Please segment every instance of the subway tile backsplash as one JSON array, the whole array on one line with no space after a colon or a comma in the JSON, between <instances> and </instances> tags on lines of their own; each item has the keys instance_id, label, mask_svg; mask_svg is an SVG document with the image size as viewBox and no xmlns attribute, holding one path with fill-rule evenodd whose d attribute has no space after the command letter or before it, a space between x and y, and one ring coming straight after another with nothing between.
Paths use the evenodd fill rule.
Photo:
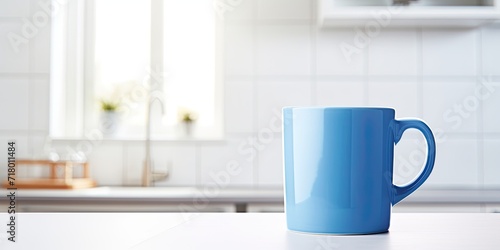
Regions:
<instances>
[{"instance_id":1,"label":"subway tile backsplash","mask_svg":"<svg viewBox=\"0 0 500 250\"><path fill-rule=\"evenodd\" d=\"M338 80L317 80L316 85L315 97L317 105L326 106L359 106L366 105L365 101L364 84L363 79L342 79Z\"/></svg>"},{"instance_id":2,"label":"subway tile backsplash","mask_svg":"<svg viewBox=\"0 0 500 250\"><path fill-rule=\"evenodd\" d=\"M252 134L247 135L242 135L229 138L223 143L216 143L215 145L203 146L200 153L200 176L199 185L206 186L212 188L218 187L239 186L247 186L252 187L254 184L254 171L256 158L260 152L256 149L257 145Z\"/></svg>"},{"instance_id":3,"label":"subway tile backsplash","mask_svg":"<svg viewBox=\"0 0 500 250\"><path fill-rule=\"evenodd\" d=\"M227 63L224 65L226 74L233 75L250 75L254 74L255 54L255 44L254 40L255 36L252 25L240 25L236 26L226 26L225 31L225 48L224 55L226 61L239 61L233 64Z\"/></svg>"},{"instance_id":4,"label":"subway tile backsplash","mask_svg":"<svg viewBox=\"0 0 500 250\"><path fill-rule=\"evenodd\" d=\"M34 79L31 81L30 88L29 97L31 104L29 109L30 129L42 131L48 131L49 127L49 116L46 114L49 114L49 102L50 100L49 95L50 81L48 77L44 79Z\"/></svg>"},{"instance_id":5,"label":"subway tile backsplash","mask_svg":"<svg viewBox=\"0 0 500 250\"><path fill-rule=\"evenodd\" d=\"M29 72L29 49L27 44L21 42L15 47L19 50L14 49L9 39L9 34L15 33L19 35L22 34L21 32L23 25L21 17L18 21L14 22L10 21L5 21L1 22L0 29L0 37L3 39L0 39L0 54L1 58L0 63L0 73L14 73Z\"/></svg>"},{"instance_id":6,"label":"subway tile backsplash","mask_svg":"<svg viewBox=\"0 0 500 250\"><path fill-rule=\"evenodd\" d=\"M473 133L478 132L479 103L475 103L474 94L477 84L474 78L467 79L459 78L446 78L437 80L423 80L423 94L424 98L423 105L423 118L428 122L431 127L439 128L443 129L449 133Z\"/></svg>"},{"instance_id":7,"label":"subway tile backsplash","mask_svg":"<svg viewBox=\"0 0 500 250\"><path fill-rule=\"evenodd\" d=\"M0 130L28 130L29 126L29 118L30 110L29 108L31 100L29 99L30 83L29 79L17 79L10 77L2 78L0 78L0 85L3 89L0 93L0 106L2 111L1 114L3 117L0 126Z\"/></svg>"},{"instance_id":8,"label":"subway tile backsplash","mask_svg":"<svg viewBox=\"0 0 500 250\"><path fill-rule=\"evenodd\" d=\"M316 31L312 38L316 39L313 49L315 49L315 58L313 58L315 65L315 71L317 75L357 75L361 76L365 73L366 49L356 48L352 49L350 46L354 46L354 39L356 32L350 29L341 29L335 30L318 28L313 25L314 30Z\"/></svg>"},{"instance_id":9,"label":"subway tile backsplash","mask_svg":"<svg viewBox=\"0 0 500 250\"><path fill-rule=\"evenodd\" d=\"M369 63L368 67L370 75L401 75L408 76L417 75L419 71L418 53L419 39L419 31L412 29L407 30L383 30L380 36L374 39L371 43L369 49Z\"/></svg>"},{"instance_id":10,"label":"subway tile backsplash","mask_svg":"<svg viewBox=\"0 0 500 250\"><path fill-rule=\"evenodd\" d=\"M224 103L229 104L233 104L240 103L240 105L224 105L225 126L225 130L227 134L242 133L251 133L254 131L255 123L255 94L255 85L252 80L234 81L229 80L232 84L226 84L224 89L225 95Z\"/></svg>"},{"instance_id":11,"label":"subway tile backsplash","mask_svg":"<svg viewBox=\"0 0 500 250\"><path fill-rule=\"evenodd\" d=\"M167 180L157 182L156 185L161 186L192 186L196 185L197 171L200 164L198 162L200 158L197 154L197 147L194 145L154 145L152 148L152 156L154 159L154 170L160 172L169 172L170 176ZM128 166L137 170L142 171L142 164L145 158L141 157L140 160L140 166L136 160L136 163L132 165L130 161ZM143 143L140 143L139 151L144 151Z\"/></svg>"},{"instance_id":12,"label":"subway tile backsplash","mask_svg":"<svg viewBox=\"0 0 500 250\"><path fill-rule=\"evenodd\" d=\"M422 31L422 39L421 43L422 51L422 55L423 75L428 76L438 76L442 75L457 76L475 76L477 72L478 50L478 29L427 29Z\"/></svg>"},{"instance_id":13,"label":"subway tile backsplash","mask_svg":"<svg viewBox=\"0 0 500 250\"><path fill-rule=\"evenodd\" d=\"M121 144L115 143L107 143L107 144L95 146L92 151L91 156L89 160L89 166L92 166L91 173L94 180L99 183L106 183L109 185L121 185L123 180L124 174L125 169L123 168L124 164L124 150Z\"/></svg>"},{"instance_id":14,"label":"subway tile backsplash","mask_svg":"<svg viewBox=\"0 0 500 250\"><path fill-rule=\"evenodd\" d=\"M482 61L482 67L483 67L482 71L483 75L500 75L500 35L499 28L500 30L500 25L489 25L481 30L482 46L481 44L482 50L481 49Z\"/></svg>"},{"instance_id":15,"label":"subway tile backsplash","mask_svg":"<svg viewBox=\"0 0 500 250\"><path fill-rule=\"evenodd\" d=\"M279 118L281 113L281 108L287 106L306 106L311 105L311 83L307 80L261 80L256 83L257 85L256 105L257 109L257 131L262 128L268 128L273 121L273 119Z\"/></svg>"},{"instance_id":16,"label":"subway tile backsplash","mask_svg":"<svg viewBox=\"0 0 500 250\"><path fill-rule=\"evenodd\" d=\"M483 115L482 124L484 133L500 133L500 81L492 79L488 80L486 79L481 82L478 86L479 91L482 91L478 94L479 98L477 99L482 99L482 117Z\"/></svg>"},{"instance_id":17,"label":"subway tile backsplash","mask_svg":"<svg viewBox=\"0 0 500 250\"><path fill-rule=\"evenodd\" d=\"M28 17L30 9L29 8L30 4L30 0L19 0L14 3L7 1L2 1L0 4L0 16L3 17Z\"/></svg>"},{"instance_id":18,"label":"subway tile backsplash","mask_svg":"<svg viewBox=\"0 0 500 250\"><path fill-rule=\"evenodd\" d=\"M498 178L500 175L500 156L499 152L500 144L500 138L497 137L496 139L485 139L483 143L483 147L482 152L479 156L483 158L484 169L481 177L484 178L484 188L493 188L498 187L499 182Z\"/></svg>"},{"instance_id":19,"label":"subway tile backsplash","mask_svg":"<svg viewBox=\"0 0 500 250\"><path fill-rule=\"evenodd\" d=\"M416 78L412 77L406 77L408 78L393 80L388 79L382 80L371 80L368 84L368 104L371 106L389 106L395 108L397 117L418 117L418 83Z\"/></svg>"},{"instance_id":20,"label":"subway tile backsplash","mask_svg":"<svg viewBox=\"0 0 500 250\"><path fill-rule=\"evenodd\" d=\"M296 19L302 19L309 20L311 17L311 9L313 6L312 1L298 0L275 0L271 1L265 0L257 0L257 19L279 19L283 20Z\"/></svg>"},{"instance_id":21,"label":"subway tile backsplash","mask_svg":"<svg viewBox=\"0 0 500 250\"><path fill-rule=\"evenodd\" d=\"M311 46L310 25L261 25L256 30L256 64L257 74L262 75L311 75Z\"/></svg>"},{"instance_id":22,"label":"subway tile backsplash","mask_svg":"<svg viewBox=\"0 0 500 250\"><path fill-rule=\"evenodd\" d=\"M424 185L427 187L434 187L432 186L443 188L449 187L472 188L480 187L482 181L480 176L481 168L478 163L478 146L475 138L455 138L452 136L448 136L441 142L436 145L437 149L436 160L434 170L428 180Z\"/></svg>"},{"instance_id":23,"label":"subway tile backsplash","mask_svg":"<svg viewBox=\"0 0 500 250\"><path fill-rule=\"evenodd\" d=\"M425 188L500 188L500 56L500 25L495 24L473 29L383 28L378 36L356 48L357 27L337 29L316 27L316 1L304 0L248 0L223 13L224 33L224 109L226 138L222 141L182 142L155 142L152 147L155 165L160 171L169 166L172 178L156 184L163 186L213 185L217 178L224 180L228 164L237 163L241 171L226 185L255 187L282 186L282 160L279 112L283 106L325 105L332 106L391 106L397 108L397 117L418 117L424 119L438 135L436 166ZM36 9L36 0L0 1L0 59L0 110L3 118L0 128L0 140L17 139L19 157L39 157L47 154L43 146L48 133L50 68L49 63L50 27L45 27L17 53L6 38L9 31L19 31L23 24L23 19ZM102 185L139 185L144 155L143 143L135 141L120 142L106 140L95 146L89 156L92 176ZM399 183L408 182L418 171L426 148L419 134L409 131L396 148L394 178ZM65 152L67 144L75 146L79 141L63 142L52 142L55 149ZM5 177L5 171L0 171L0 178ZM5 163L5 156L0 156L0 161Z\"/></svg>"}]
</instances>

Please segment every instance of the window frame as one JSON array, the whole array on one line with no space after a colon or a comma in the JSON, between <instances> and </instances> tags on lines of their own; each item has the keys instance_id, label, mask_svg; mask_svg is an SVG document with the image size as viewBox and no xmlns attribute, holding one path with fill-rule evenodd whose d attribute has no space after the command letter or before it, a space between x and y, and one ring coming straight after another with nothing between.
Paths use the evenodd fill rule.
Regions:
<instances>
[{"instance_id":1,"label":"window frame","mask_svg":"<svg viewBox=\"0 0 500 250\"><path fill-rule=\"evenodd\" d=\"M65 65L61 67L51 67L51 94L49 135L54 139L71 139L84 138L86 134L91 133L95 134L97 129L95 118L96 117L94 104L95 100L93 80L95 76L94 68L95 38L95 0L80 1L76 0L68 0L66 5L61 6L59 14L53 16L53 27L64 31L51 36L51 46L55 45L53 40L62 38L62 43L57 45L64 47L51 51L51 65ZM197 135L187 138L179 134L158 137L154 140L220 140L224 137L223 100L223 46L224 28L223 21L215 15L215 68L214 93L215 123L214 128L209 134ZM162 32L151 32L150 65L163 69L164 65L163 40L164 35L163 18L163 0L151 0L151 28ZM113 140L145 140L142 135L122 136L107 138Z\"/></svg>"}]
</instances>

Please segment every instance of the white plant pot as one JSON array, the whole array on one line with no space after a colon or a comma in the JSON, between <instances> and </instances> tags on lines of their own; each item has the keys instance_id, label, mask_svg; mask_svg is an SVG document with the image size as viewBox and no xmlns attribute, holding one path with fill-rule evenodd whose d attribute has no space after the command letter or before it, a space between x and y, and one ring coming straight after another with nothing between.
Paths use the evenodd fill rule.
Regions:
<instances>
[{"instance_id":1,"label":"white plant pot","mask_svg":"<svg viewBox=\"0 0 500 250\"><path fill-rule=\"evenodd\" d=\"M193 130L193 124L194 126L193 122L183 122L184 132L185 136L190 137L192 136Z\"/></svg>"},{"instance_id":2,"label":"white plant pot","mask_svg":"<svg viewBox=\"0 0 500 250\"><path fill-rule=\"evenodd\" d=\"M118 128L118 113L113 111L104 111L101 113L100 122L100 128L104 136L105 135L111 135L115 134Z\"/></svg>"}]
</instances>

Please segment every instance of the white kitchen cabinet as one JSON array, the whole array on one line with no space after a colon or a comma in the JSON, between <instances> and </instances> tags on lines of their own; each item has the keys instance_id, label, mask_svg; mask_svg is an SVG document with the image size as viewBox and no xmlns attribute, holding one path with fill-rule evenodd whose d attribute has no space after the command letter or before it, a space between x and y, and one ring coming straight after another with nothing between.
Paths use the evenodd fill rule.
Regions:
<instances>
[{"instance_id":1,"label":"white kitchen cabinet","mask_svg":"<svg viewBox=\"0 0 500 250\"><path fill-rule=\"evenodd\" d=\"M284 205L282 204L248 204L247 211L251 213L255 213L253 212L260 213L269 213L284 212Z\"/></svg>"},{"instance_id":2,"label":"white kitchen cabinet","mask_svg":"<svg viewBox=\"0 0 500 250\"><path fill-rule=\"evenodd\" d=\"M477 203L475 204L442 204L438 203L426 204L421 203L419 204L406 204L402 203L397 205L393 207L392 211L398 213L478 213L482 212L482 205Z\"/></svg>"},{"instance_id":3,"label":"white kitchen cabinet","mask_svg":"<svg viewBox=\"0 0 500 250\"><path fill-rule=\"evenodd\" d=\"M500 204L487 204L489 205L485 205L485 212L490 213L500 213Z\"/></svg>"},{"instance_id":4,"label":"white kitchen cabinet","mask_svg":"<svg viewBox=\"0 0 500 250\"><path fill-rule=\"evenodd\" d=\"M491 204L475 203L471 204L463 203L452 204L440 203L418 203L406 204L402 203L397 205L392 208L392 212L397 213L500 213L500 204ZM282 204L249 204L247 210L248 212L253 213L280 212L284 212L284 208Z\"/></svg>"},{"instance_id":5,"label":"white kitchen cabinet","mask_svg":"<svg viewBox=\"0 0 500 250\"><path fill-rule=\"evenodd\" d=\"M232 204L223 204L209 205L201 209L197 209L193 207L187 206L180 207L179 205L159 204L144 204L136 203L106 204L83 204L68 202L61 202L55 205L47 204L21 204L18 209L19 212L77 212L75 213L84 212L182 212L193 213L204 212L202 213L211 212L236 212L235 206Z\"/></svg>"},{"instance_id":6,"label":"white kitchen cabinet","mask_svg":"<svg viewBox=\"0 0 500 250\"><path fill-rule=\"evenodd\" d=\"M319 0L318 9L318 21L320 26L325 27L358 27L368 33L379 33L381 28L390 27L474 27L500 20L500 0L423 0L411 1L410 5L405 6L399 5L393 5L393 0Z\"/></svg>"}]
</instances>

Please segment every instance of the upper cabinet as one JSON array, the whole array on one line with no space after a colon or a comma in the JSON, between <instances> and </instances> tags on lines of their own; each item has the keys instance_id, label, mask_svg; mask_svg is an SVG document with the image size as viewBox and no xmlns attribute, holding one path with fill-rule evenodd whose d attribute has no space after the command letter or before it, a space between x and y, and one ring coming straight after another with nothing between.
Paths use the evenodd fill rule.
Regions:
<instances>
[{"instance_id":1,"label":"upper cabinet","mask_svg":"<svg viewBox=\"0 0 500 250\"><path fill-rule=\"evenodd\" d=\"M319 25L325 27L344 27L361 26L377 28L389 26L394 27L474 27L500 20L500 0L319 0L319 6L318 17Z\"/></svg>"}]
</instances>

